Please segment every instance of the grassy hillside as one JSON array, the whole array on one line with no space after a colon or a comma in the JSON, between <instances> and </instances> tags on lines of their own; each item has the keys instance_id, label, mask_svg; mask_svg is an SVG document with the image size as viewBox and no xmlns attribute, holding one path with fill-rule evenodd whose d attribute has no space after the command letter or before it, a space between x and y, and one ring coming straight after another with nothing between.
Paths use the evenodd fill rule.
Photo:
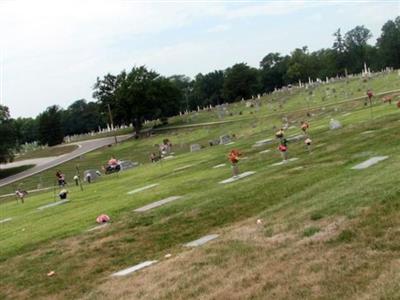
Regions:
<instances>
[{"instance_id":1,"label":"grassy hillside","mask_svg":"<svg viewBox=\"0 0 400 300\"><path fill-rule=\"evenodd\" d=\"M143 140L127 142L87 154L84 158L64 164L61 168L71 177L77 163L81 169L98 166L112 154L124 159L131 159L144 163L140 167L115 175L104 176L96 183L84 186L84 191L69 186L71 203L41 211L37 207L54 201L54 191L29 197L24 205L9 201L1 204L0 219L13 218L8 222L0 224L0 260L1 284L0 297L8 299L44 298L53 299L188 299L192 298L209 299L341 299L345 298L386 299L399 299L400 209L400 192L397 173L400 168L400 110L393 105L375 104L372 111L359 101L315 109L310 120L313 149L310 155L302 141L289 143L289 155L300 159L280 166L271 166L282 159L276 149L277 143L261 147L252 147L256 141L273 137L273 126L281 126L281 116L287 116L292 127L286 132L288 136L300 133L299 122L305 118L300 96L296 93L286 101L282 111L266 117L268 98L262 108L266 110L253 114L250 119L213 126L168 131ZM230 184L223 185L218 182L231 176L230 166L213 169L216 164L227 163L227 153L232 147L242 150L247 158L240 162L240 171L256 171L254 175ZM148 155L165 136L172 140L176 158L155 164L148 163ZM233 146L204 147L200 152L188 153L189 144L196 142L206 146L209 140L223 134L233 134L237 137ZM155 266L123 278L109 278L110 274L146 260L160 260ZM200 248L188 249L181 245L210 233L218 233L220 238ZM161 199L178 195L184 198L143 213L136 213L134 209ZM388 155L388 159L364 170L351 170L355 165L377 155ZM95 223L95 217L105 212L113 219L111 225L100 230L87 232ZM380 78L382 90L399 86L399 77ZM344 128L331 131L328 127L330 118L340 119ZM241 119L246 111L244 104L234 104L230 110L243 112L231 117ZM126 192L154 183L160 184L152 189L131 195ZM201 112L195 121L213 121L214 112ZM41 180L51 183L54 169L41 175ZM36 176L23 181L24 186L35 185ZM51 269L57 273L52 277L45 276ZM259 152L270 148L268 154ZM172 258L163 258L171 252ZM185 170L175 170L190 165Z\"/></svg>"}]
</instances>

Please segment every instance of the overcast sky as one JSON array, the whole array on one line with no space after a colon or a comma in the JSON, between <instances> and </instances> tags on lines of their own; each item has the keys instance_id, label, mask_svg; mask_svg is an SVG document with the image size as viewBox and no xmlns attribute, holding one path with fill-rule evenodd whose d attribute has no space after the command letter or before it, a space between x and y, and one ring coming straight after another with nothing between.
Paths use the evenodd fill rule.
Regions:
<instances>
[{"instance_id":1,"label":"overcast sky","mask_svg":"<svg viewBox=\"0 0 400 300\"><path fill-rule=\"evenodd\" d=\"M0 0L0 58L3 62L3 87L1 103L10 107L12 117L35 116L49 106L55 104L65 107L81 97L92 101L92 88L96 78L110 72L114 74L137 65L144 65L164 75L185 74L190 76L228 67L241 61L256 67L261 59L269 52L280 52L286 54L295 48L307 45L310 50L331 47L333 40L332 34L339 26L344 33L358 25L364 25L373 32L372 44L379 35L382 25L388 20L400 15L400 0L370 1L184 1L68 0L36 1Z\"/></svg>"}]
</instances>

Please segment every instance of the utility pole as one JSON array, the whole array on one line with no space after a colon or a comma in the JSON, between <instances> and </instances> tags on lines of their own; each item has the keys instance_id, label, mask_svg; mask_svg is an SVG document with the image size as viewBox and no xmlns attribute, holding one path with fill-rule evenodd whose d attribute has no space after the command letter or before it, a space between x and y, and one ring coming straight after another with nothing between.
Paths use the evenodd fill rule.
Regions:
<instances>
[{"instance_id":1,"label":"utility pole","mask_svg":"<svg viewBox=\"0 0 400 300\"><path fill-rule=\"evenodd\" d=\"M110 104L108 104L108 108L110 123L111 127L114 132L115 145L116 144L118 143L116 133L114 129L113 119L111 111Z\"/></svg>"}]
</instances>

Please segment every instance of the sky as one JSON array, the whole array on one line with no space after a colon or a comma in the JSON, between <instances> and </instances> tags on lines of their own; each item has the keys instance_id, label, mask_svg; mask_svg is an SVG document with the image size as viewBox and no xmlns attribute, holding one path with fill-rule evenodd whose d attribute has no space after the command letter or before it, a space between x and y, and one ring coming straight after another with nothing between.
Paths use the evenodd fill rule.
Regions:
<instances>
[{"instance_id":1,"label":"sky","mask_svg":"<svg viewBox=\"0 0 400 300\"><path fill-rule=\"evenodd\" d=\"M270 52L290 53L294 49L307 45L311 51L331 47L333 43L333 32L340 27L344 33L358 25L365 25L373 33L372 44L379 36L382 25L388 20L400 15L400 0L387 0L373 1L363 0L347 1L343 0L239 1L198 0L178 1L90 0L0 0L0 71L1 75L0 103L9 107L12 117L34 117L49 106L55 104L65 108L76 100L83 98L92 101L93 86L97 78L109 73L116 74L124 69L128 70L135 66L145 65L163 75L183 74L193 77L199 73L205 73L218 69L224 69L242 61L256 68L264 56Z\"/></svg>"}]
</instances>

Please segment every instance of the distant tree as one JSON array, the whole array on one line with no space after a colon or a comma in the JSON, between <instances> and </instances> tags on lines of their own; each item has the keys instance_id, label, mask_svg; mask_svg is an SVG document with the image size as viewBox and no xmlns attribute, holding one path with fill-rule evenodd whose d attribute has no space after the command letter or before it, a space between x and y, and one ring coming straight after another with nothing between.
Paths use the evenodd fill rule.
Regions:
<instances>
[{"instance_id":1,"label":"distant tree","mask_svg":"<svg viewBox=\"0 0 400 300\"><path fill-rule=\"evenodd\" d=\"M76 101L67 108L63 113L63 123L64 133L67 135L87 133L88 132L97 130L99 126L104 127L106 123L106 115L101 113L100 104L93 102L88 103L85 99L81 99Z\"/></svg>"},{"instance_id":2,"label":"distant tree","mask_svg":"<svg viewBox=\"0 0 400 300\"><path fill-rule=\"evenodd\" d=\"M205 74L201 74L196 75L193 85L192 98L192 108L196 108L198 106L215 105L219 104L223 102L223 98L224 72L220 70L216 70Z\"/></svg>"},{"instance_id":3,"label":"distant tree","mask_svg":"<svg viewBox=\"0 0 400 300\"><path fill-rule=\"evenodd\" d=\"M39 140L42 145L54 146L63 142L64 137L61 118L62 118L62 110L58 106L54 105L49 107L43 112L38 116L38 126Z\"/></svg>"},{"instance_id":4,"label":"distant tree","mask_svg":"<svg viewBox=\"0 0 400 300\"><path fill-rule=\"evenodd\" d=\"M108 106L109 104L111 109L114 113L114 123L119 124L123 121L118 117L124 115L124 111L117 111L120 107L117 106L116 95L117 90L126 79L127 73L124 71L117 75L107 74L101 79L98 77L94 86L93 98L97 99L100 106L100 111L104 113L108 113Z\"/></svg>"},{"instance_id":5,"label":"distant tree","mask_svg":"<svg viewBox=\"0 0 400 300\"><path fill-rule=\"evenodd\" d=\"M18 118L13 121L14 123L15 128L17 132L17 140L18 144L31 143L35 141L38 141L39 137L38 136L38 122L37 118Z\"/></svg>"},{"instance_id":6,"label":"distant tree","mask_svg":"<svg viewBox=\"0 0 400 300\"><path fill-rule=\"evenodd\" d=\"M336 63L336 73L341 75L345 74L346 67L346 48L344 39L341 33L341 29L339 28L333 35L335 38L332 48L334 52L334 56Z\"/></svg>"},{"instance_id":7,"label":"distant tree","mask_svg":"<svg viewBox=\"0 0 400 300\"><path fill-rule=\"evenodd\" d=\"M347 32L345 35L344 41L346 49L346 64L349 68L352 73L356 73L361 71L365 62L370 63L370 59L367 54L372 46L368 45L368 41L372 36L371 31L363 26L356 26L355 28Z\"/></svg>"},{"instance_id":8,"label":"distant tree","mask_svg":"<svg viewBox=\"0 0 400 300\"><path fill-rule=\"evenodd\" d=\"M233 102L242 98L247 99L256 94L262 91L260 83L260 74L258 70L254 68L250 67L244 63L234 64L231 68L226 69L225 74L223 88L223 93L224 99L228 102Z\"/></svg>"},{"instance_id":9,"label":"distant tree","mask_svg":"<svg viewBox=\"0 0 400 300\"><path fill-rule=\"evenodd\" d=\"M315 73L312 67L310 57L307 46L301 48L297 48L292 52L288 63L288 67L286 75L287 81L294 83L300 80L304 82L307 81L309 77L313 78L315 77Z\"/></svg>"},{"instance_id":10,"label":"distant tree","mask_svg":"<svg viewBox=\"0 0 400 300\"><path fill-rule=\"evenodd\" d=\"M394 68L400 68L400 15L394 21L390 20L383 25L382 30L381 36L377 39L377 44L379 55L382 61L382 67L386 66L390 66Z\"/></svg>"},{"instance_id":11,"label":"distant tree","mask_svg":"<svg viewBox=\"0 0 400 300\"><path fill-rule=\"evenodd\" d=\"M9 110L7 106L0 105L0 159L0 163L5 163L13 160L14 154L13 156L14 151L17 146L16 137L16 131L12 121L10 118Z\"/></svg>"},{"instance_id":12,"label":"distant tree","mask_svg":"<svg viewBox=\"0 0 400 300\"><path fill-rule=\"evenodd\" d=\"M261 83L263 91L267 91L268 92L272 91L276 88L280 88L285 84L284 80L286 72L287 72L289 56L282 56L278 53L269 53L261 60L260 65L260 69Z\"/></svg>"},{"instance_id":13,"label":"distant tree","mask_svg":"<svg viewBox=\"0 0 400 300\"><path fill-rule=\"evenodd\" d=\"M129 73L123 72L116 76L108 74L103 80L98 80L95 89L94 95L102 105L110 104L113 109L114 116L121 122L125 122L127 124L132 123L137 135L140 131L145 120L151 120L160 119L166 122L166 118L175 115L179 110L179 103L182 96L181 92L177 86L170 80L153 71L149 70L142 65L141 67L134 67Z\"/></svg>"},{"instance_id":14,"label":"distant tree","mask_svg":"<svg viewBox=\"0 0 400 300\"><path fill-rule=\"evenodd\" d=\"M189 77L185 75L173 75L167 78L179 89L179 90L182 96L180 99L179 104L179 111L184 111L189 107L191 96L191 92L193 88L193 82L190 77Z\"/></svg>"}]
</instances>

